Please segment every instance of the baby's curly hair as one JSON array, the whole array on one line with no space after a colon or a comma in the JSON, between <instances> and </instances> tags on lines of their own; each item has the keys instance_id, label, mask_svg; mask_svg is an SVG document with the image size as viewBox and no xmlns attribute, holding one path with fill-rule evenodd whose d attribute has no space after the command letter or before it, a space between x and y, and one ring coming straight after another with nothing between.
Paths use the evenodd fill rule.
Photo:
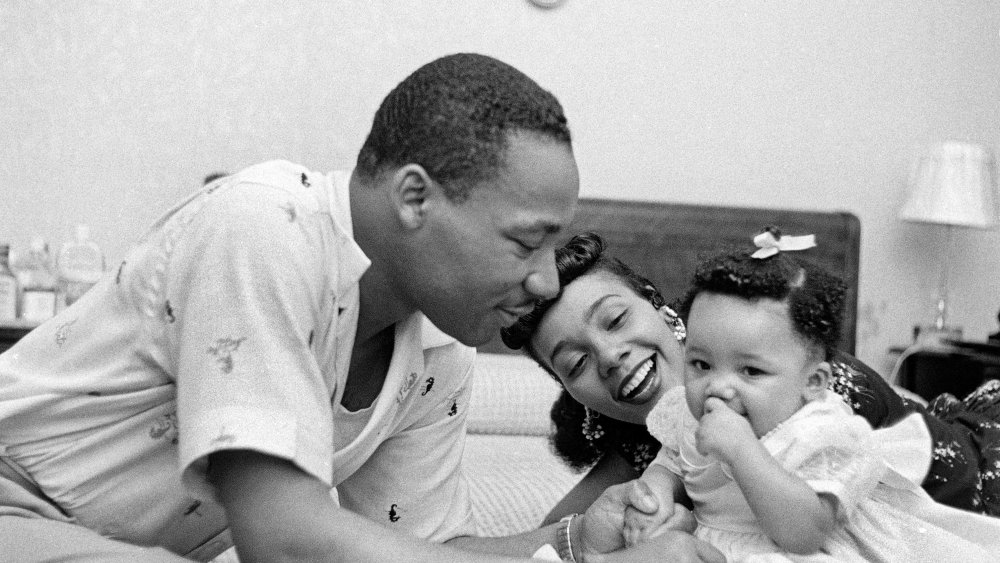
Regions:
<instances>
[{"instance_id":1,"label":"baby's curly hair","mask_svg":"<svg viewBox=\"0 0 1000 563\"><path fill-rule=\"evenodd\" d=\"M364 178L373 179L387 169L413 163L421 165L432 178L443 185L447 195L453 201L462 202L477 183L495 176L504 163L509 133L526 132L569 145L571 138L563 108L554 96L514 67L488 56L469 53L460 53L439 58L419 68L397 85L382 102L374 117L372 128L358 155L356 169Z\"/></svg>"},{"instance_id":2,"label":"baby's curly hair","mask_svg":"<svg viewBox=\"0 0 1000 563\"><path fill-rule=\"evenodd\" d=\"M846 288L842 280L815 264L786 252L779 252L767 258L752 258L754 250L728 249L717 253L703 260L697 268L690 288L679 306L679 314L686 321L695 298L701 293L708 292L741 297L750 300L765 298L786 302L794 329L805 341L820 348L828 360L837 346L841 335ZM765 228L780 239L781 233L777 227Z\"/></svg>"}]
</instances>

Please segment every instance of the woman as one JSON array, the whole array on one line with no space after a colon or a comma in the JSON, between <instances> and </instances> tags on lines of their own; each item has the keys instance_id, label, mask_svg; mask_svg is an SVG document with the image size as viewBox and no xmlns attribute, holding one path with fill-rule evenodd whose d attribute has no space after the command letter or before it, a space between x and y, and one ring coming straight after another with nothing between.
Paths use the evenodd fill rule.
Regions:
<instances>
[{"instance_id":1,"label":"woman","mask_svg":"<svg viewBox=\"0 0 1000 563\"><path fill-rule=\"evenodd\" d=\"M582 512L608 486L636 478L657 453L660 444L644 429L645 416L667 389L682 384L684 324L650 282L605 252L600 236L592 233L575 236L556 253L561 290L556 298L543 302L502 333L505 344L514 349L523 348L564 387L551 412L556 429L552 439L556 452L572 467L589 472L547 516L548 523L572 512ZM888 426L912 412L921 413L932 441L932 462L922 486L940 503L1000 517L1000 382L990 381L961 402L948 395L937 398L928 409L895 393L877 373L848 354L838 353L831 360L833 371L830 387L875 427Z\"/></svg>"}]
</instances>

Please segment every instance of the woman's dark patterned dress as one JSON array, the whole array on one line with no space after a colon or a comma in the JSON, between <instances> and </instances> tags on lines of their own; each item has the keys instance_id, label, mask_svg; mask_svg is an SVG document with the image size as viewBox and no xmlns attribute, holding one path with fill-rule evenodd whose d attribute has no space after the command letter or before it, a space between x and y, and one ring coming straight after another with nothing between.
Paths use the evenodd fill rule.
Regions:
<instances>
[{"instance_id":1,"label":"woman's dark patterned dress","mask_svg":"<svg viewBox=\"0 0 1000 563\"><path fill-rule=\"evenodd\" d=\"M852 408L876 427L888 426L913 412L921 413L933 440L932 464L922 486L936 501L960 508L1000 517L1000 411L1000 382L993 380L986 383L963 400L947 394L937 397L928 407L901 397L872 369L846 353L834 357L831 388L843 397Z\"/></svg>"}]
</instances>

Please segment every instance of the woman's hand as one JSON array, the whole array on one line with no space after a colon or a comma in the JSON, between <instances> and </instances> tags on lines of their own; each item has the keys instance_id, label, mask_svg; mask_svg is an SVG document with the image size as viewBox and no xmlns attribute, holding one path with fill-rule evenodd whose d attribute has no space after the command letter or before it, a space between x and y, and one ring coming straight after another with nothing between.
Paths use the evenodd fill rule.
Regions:
<instances>
[{"instance_id":1,"label":"woman's hand","mask_svg":"<svg viewBox=\"0 0 1000 563\"><path fill-rule=\"evenodd\" d=\"M699 422L699 426L695 434L698 451L704 455L711 455L727 463L732 463L733 459L740 448L748 443L755 443L757 439L748 420L731 409L722 399L715 397L709 397L704 404L704 413Z\"/></svg>"}]
</instances>

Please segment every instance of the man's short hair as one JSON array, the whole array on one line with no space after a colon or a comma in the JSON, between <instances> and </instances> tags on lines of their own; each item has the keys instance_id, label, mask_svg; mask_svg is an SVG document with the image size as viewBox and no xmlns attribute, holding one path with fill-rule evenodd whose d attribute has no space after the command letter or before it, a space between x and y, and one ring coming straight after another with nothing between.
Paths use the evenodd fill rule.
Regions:
<instances>
[{"instance_id":1,"label":"man's short hair","mask_svg":"<svg viewBox=\"0 0 1000 563\"><path fill-rule=\"evenodd\" d=\"M484 55L461 53L442 57L423 66L408 76L388 94L375 114L371 130L358 155L357 170L364 178L373 179L384 171L412 163L421 165L433 179L443 185L450 200L462 201L478 182L494 177L504 164L509 133L528 132L570 145L571 140L566 118L556 98L523 73L508 64Z\"/></svg>"}]
</instances>

